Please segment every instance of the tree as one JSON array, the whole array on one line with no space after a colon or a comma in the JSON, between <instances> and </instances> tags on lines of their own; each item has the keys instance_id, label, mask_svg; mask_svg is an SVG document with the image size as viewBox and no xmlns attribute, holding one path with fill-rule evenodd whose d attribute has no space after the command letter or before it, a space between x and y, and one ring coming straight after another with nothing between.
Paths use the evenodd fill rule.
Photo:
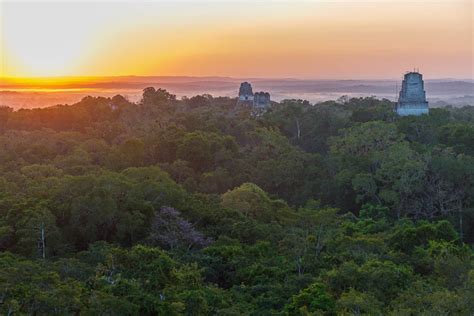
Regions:
<instances>
[{"instance_id":1,"label":"tree","mask_svg":"<svg viewBox=\"0 0 474 316\"><path fill-rule=\"evenodd\" d=\"M381 311L383 304L375 298L369 294L357 291L351 288L350 287L349 291L343 293L337 302L337 309L338 315L381 315L382 313Z\"/></svg>"},{"instance_id":2,"label":"tree","mask_svg":"<svg viewBox=\"0 0 474 316\"><path fill-rule=\"evenodd\" d=\"M146 106L159 106L168 101L172 101L176 100L176 96L171 94L167 91L164 89L158 88L160 89L156 89L152 87L148 87L143 90L143 93L141 103L142 104Z\"/></svg>"},{"instance_id":3,"label":"tree","mask_svg":"<svg viewBox=\"0 0 474 316\"><path fill-rule=\"evenodd\" d=\"M238 211L250 218L265 222L278 221L285 220L285 218L288 214L289 209L285 202L281 200L274 200L270 199L266 192L265 192L255 184L249 183L245 183L238 187L221 195L221 205L222 207Z\"/></svg>"},{"instance_id":4,"label":"tree","mask_svg":"<svg viewBox=\"0 0 474 316\"><path fill-rule=\"evenodd\" d=\"M341 131L341 136L334 137L330 140L331 144L331 150L332 154L339 156L343 159L343 163L355 166L362 163L361 167L367 168L366 171L373 171L379 166L381 158L383 158L382 153L391 146L399 142L403 139L403 135L399 134L394 124L378 121L373 121L365 123L359 124L355 126Z\"/></svg>"},{"instance_id":5,"label":"tree","mask_svg":"<svg viewBox=\"0 0 474 316\"><path fill-rule=\"evenodd\" d=\"M324 285L320 283L314 283L308 287L309 288L304 289L299 293L291 298L291 302L285 306L285 312L286 312L292 315L309 315L321 313L326 313L330 314L334 311L335 305L335 301L326 290Z\"/></svg>"},{"instance_id":6,"label":"tree","mask_svg":"<svg viewBox=\"0 0 474 316\"><path fill-rule=\"evenodd\" d=\"M206 107L210 106L212 100L212 96L207 94L203 94L205 95L200 95L194 96L188 99L186 102L190 108Z\"/></svg>"},{"instance_id":7,"label":"tree","mask_svg":"<svg viewBox=\"0 0 474 316\"><path fill-rule=\"evenodd\" d=\"M339 222L337 214L337 209L325 208L321 208L317 206L315 201L309 201L306 207L298 209L296 226L290 229L280 244L294 258L299 276L311 269L315 270L314 266L317 266L321 259L321 253L327 245L336 235Z\"/></svg>"},{"instance_id":8,"label":"tree","mask_svg":"<svg viewBox=\"0 0 474 316\"><path fill-rule=\"evenodd\" d=\"M236 98L200 96L178 100L163 89L147 88L141 103L134 104L121 97L87 97L75 104L28 110L0 109L0 313L8 315L80 314L119 315L299 315L419 315L470 315L474 309L473 233L474 225L474 160L470 146L474 107L432 109L426 117L393 117L391 101L372 98L357 98L313 104L302 100L275 101L265 114L254 117L249 109L236 110Z\"/></svg>"},{"instance_id":9,"label":"tree","mask_svg":"<svg viewBox=\"0 0 474 316\"><path fill-rule=\"evenodd\" d=\"M17 225L16 235L18 239L17 245L21 252L27 255L39 258L46 259L47 255L53 254L58 250L60 237L59 231L56 225L56 218L48 209L44 208L28 209L23 213L21 221Z\"/></svg>"},{"instance_id":10,"label":"tree","mask_svg":"<svg viewBox=\"0 0 474 316\"><path fill-rule=\"evenodd\" d=\"M193 228L193 225L189 222L182 218L180 212L170 207L163 206L159 211L155 212L154 217L152 222L148 239L151 244L160 246L164 248L173 249L179 247L183 247L189 250L193 247L203 247L209 244L210 240Z\"/></svg>"},{"instance_id":11,"label":"tree","mask_svg":"<svg viewBox=\"0 0 474 316\"><path fill-rule=\"evenodd\" d=\"M429 241L437 240L438 241L455 241L458 237L458 236L452 225L447 220L440 221L431 223L426 221L420 221L416 223L409 221L405 221L397 223L390 233L387 242L394 248L402 251L409 254L412 251L418 246L424 246L428 245Z\"/></svg>"},{"instance_id":12,"label":"tree","mask_svg":"<svg viewBox=\"0 0 474 316\"><path fill-rule=\"evenodd\" d=\"M198 171L202 171L209 170L212 166L213 161L213 157L211 149L211 142L208 136L201 132L195 132L186 134L179 145L177 149L177 158L188 161L193 169Z\"/></svg>"},{"instance_id":13,"label":"tree","mask_svg":"<svg viewBox=\"0 0 474 316\"><path fill-rule=\"evenodd\" d=\"M0 304L0 312L5 315L24 314L72 314L79 313L85 306L84 302L82 298L86 290L85 286L78 281L70 279L62 280L56 272L49 269L47 265L27 260L8 253L2 253L0 256L0 284L2 284L0 291L0 296L2 300L2 304Z\"/></svg>"},{"instance_id":14,"label":"tree","mask_svg":"<svg viewBox=\"0 0 474 316\"><path fill-rule=\"evenodd\" d=\"M302 205L309 199L315 197L313 192L318 191L319 180L321 175L320 170L321 161L319 156L315 154L309 154L290 144L288 140L276 131L271 129L261 128L251 133L253 145L246 150L245 157L247 164L246 173L250 174L252 181L261 187L266 191L276 195L292 204Z\"/></svg>"},{"instance_id":15,"label":"tree","mask_svg":"<svg viewBox=\"0 0 474 316\"><path fill-rule=\"evenodd\" d=\"M410 149L407 143L398 143L388 148L388 152L381 162L379 167L375 173L375 178L379 185L379 201L381 200L383 204L391 206L396 212L397 218L401 218L403 212L410 214L416 214L422 206L414 202L413 198L422 188L423 179L426 171L426 164L421 157L417 153Z\"/></svg>"},{"instance_id":16,"label":"tree","mask_svg":"<svg viewBox=\"0 0 474 316\"><path fill-rule=\"evenodd\" d=\"M0 106L0 132L2 132L6 130L7 128L7 123L11 114L13 111L13 109L12 108L1 105Z\"/></svg>"},{"instance_id":17,"label":"tree","mask_svg":"<svg viewBox=\"0 0 474 316\"><path fill-rule=\"evenodd\" d=\"M439 134L440 142L445 144L453 148L456 152L465 154L474 155L474 127L472 124L458 123L451 123L446 125L445 125L440 129Z\"/></svg>"},{"instance_id":18,"label":"tree","mask_svg":"<svg viewBox=\"0 0 474 316\"><path fill-rule=\"evenodd\" d=\"M118 169L122 169L128 167L138 167L143 166L144 161L145 153L144 143L139 139L128 139L122 144L117 148L117 153L111 157L112 162L114 167Z\"/></svg>"}]
</instances>

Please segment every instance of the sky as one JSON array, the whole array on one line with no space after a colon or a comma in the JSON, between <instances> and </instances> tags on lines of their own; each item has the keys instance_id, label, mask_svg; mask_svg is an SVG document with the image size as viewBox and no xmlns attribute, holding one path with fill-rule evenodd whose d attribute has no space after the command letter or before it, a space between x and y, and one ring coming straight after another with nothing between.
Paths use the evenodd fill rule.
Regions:
<instances>
[{"instance_id":1,"label":"sky","mask_svg":"<svg viewBox=\"0 0 474 316\"><path fill-rule=\"evenodd\" d=\"M473 0L370 0L258 1L200 1L143 1L16 1L0 0L0 75L4 77L101 76L144 75L259 77L335 79L359 79L398 78L407 70L418 68L426 78L474 78Z\"/></svg>"}]
</instances>

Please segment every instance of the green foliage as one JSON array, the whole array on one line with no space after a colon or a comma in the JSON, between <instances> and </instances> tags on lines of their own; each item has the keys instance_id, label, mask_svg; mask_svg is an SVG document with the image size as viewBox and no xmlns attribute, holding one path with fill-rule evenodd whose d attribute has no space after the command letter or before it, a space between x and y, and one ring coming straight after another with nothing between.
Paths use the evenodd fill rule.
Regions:
<instances>
[{"instance_id":1,"label":"green foliage","mask_svg":"<svg viewBox=\"0 0 474 316\"><path fill-rule=\"evenodd\" d=\"M368 293L360 292L351 288L346 292L343 293L337 302L337 310L339 315L378 315L382 314L381 312L383 304L374 297Z\"/></svg>"},{"instance_id":2,"label":"green foliage","mask_svg":"<svg viewBox=\"0 0 474 316\"><path fill-rule=\"evenodd\" d=\"M229 191L222 195L221 207L231 209L240 212L247 217L263 222L284 221L285 217L289 215L289 209L285 202L281 200L274 200L270 199L266 192L265 192L255 184L249 183L244 183L239 187Z\"/></svg>"},{"instance_id":3,"label":"green foliage","mask_svg":"<svg viewBox=\"0 0 474 316\"><path fill-rule=\"evenodd\" d=\"M291 298L291 303L285 306L285 310L288 314L293 315L316 315L321 313L326 314L332 314L335 304L334 299L329 295L325 289L324 285L320 283L314 283L307 288L303 290L299 293Z\"/></svg>"},{"instance_id":4,"label":"green foliage","mask_svg":"<svg viewBox=\"0 0 474 316\"><path fill-rule=\"evenodd\" d=\"M343 98L314 105L302 100L285 100L258 114L236 107L236 99L204 95L178 100L165 89L145 88L141 102L135 104L118 95L112 98L88 97L73 105L16 111L0 106L0 314L65 315L469 315L474 314L474 232L474 208L473 107L430 109L430 115L417 117L395 117L391 101L372 98Z\"/></svg>"},{"instance_id":5,"label":"green foliage","mask_svg":"<svg viewBox=\"0 0 474 316\"><path fill-rule=\"evenodd\" d=\"M388 239L389 244L394 248L408 253L413 250L418 246L426 246L430 240L453 241L458 237L456 232L450 223L446 221L440 221L436 223L420 222L415 224L410 221L404 221L395 226L392 233Z\"/></svg>"}]
</instances>

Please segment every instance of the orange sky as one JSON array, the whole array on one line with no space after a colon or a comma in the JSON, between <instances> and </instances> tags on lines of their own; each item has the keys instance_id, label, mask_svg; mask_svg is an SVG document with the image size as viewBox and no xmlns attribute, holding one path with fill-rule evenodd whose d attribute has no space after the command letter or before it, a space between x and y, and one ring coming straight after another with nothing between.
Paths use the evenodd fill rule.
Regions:
<instances>
[{"instance_id":1,"label":"orange sky","mask_svg":"<svg viewBox=\"0 0 474 316\"><path fill-rule=\"evenodd\" d=\"M2 1L0 5L1 30L0 34L1 56L0 74L4 77L150 75L173 75L259 77L331 78L399 78L404 71L416 67L428 78L473 78L473 0L401 0L397 1L383 0L359 1L355 0L267 1L178 1L155 1L82 1L46 2L42 1L24 2Z\"/></svg>"}]
</instances>

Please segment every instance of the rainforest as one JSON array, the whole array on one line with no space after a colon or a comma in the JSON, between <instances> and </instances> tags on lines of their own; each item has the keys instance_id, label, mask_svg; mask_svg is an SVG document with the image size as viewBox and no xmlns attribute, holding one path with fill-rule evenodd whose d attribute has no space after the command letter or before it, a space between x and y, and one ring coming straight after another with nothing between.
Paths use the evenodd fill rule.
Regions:
<instances>
[{"instance_id":1,"label":"rainforest","mask_svg":"<svg viewBox=\"0 0 474 316\"><path fill-rule=\"evenodd\" d=\"M84 97L79 103L34 109L0 108L0 313L6 315L472 315L474 311L474 106L431 108L429 115L398 117L390 100L365 97L313 103L296 99L273 102L266 112L238 105L235 98L201 95L179 98L164 89L149 87L144 90L141 100L132 103L126 97Z\"/></svg>"}]
</instances>

